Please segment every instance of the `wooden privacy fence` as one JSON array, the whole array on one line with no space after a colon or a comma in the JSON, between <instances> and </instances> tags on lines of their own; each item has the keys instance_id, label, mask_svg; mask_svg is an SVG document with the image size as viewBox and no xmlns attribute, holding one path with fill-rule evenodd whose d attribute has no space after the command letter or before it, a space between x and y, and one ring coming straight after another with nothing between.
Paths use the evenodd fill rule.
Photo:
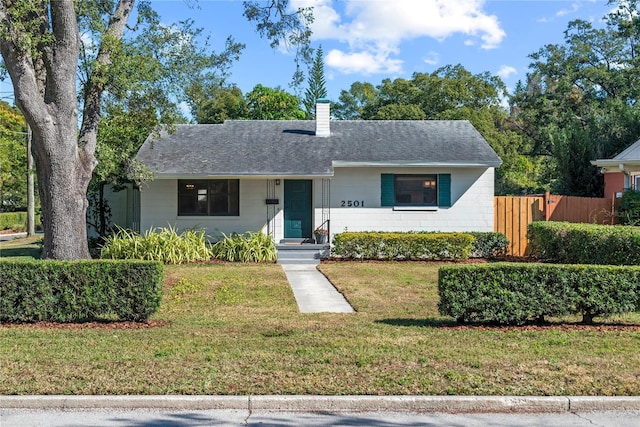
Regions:
<instances>
[{"instance_id":1,"label":"wooden privacy fence","mask_svg":"<svg viewBox=\"0 0 640 427\"><path fill-rule=\"evenodd\" d=\"M561 221L606 224L613 224L614 215L613 200L604 198L594 198L552 195L548 193L544 195L520 196L495 196L494 201L494 231L504 233L509 241L508 255L517 256L526 256L529 250L527 235L527 226L534 221Z\"/></svg>"}]
</instances>

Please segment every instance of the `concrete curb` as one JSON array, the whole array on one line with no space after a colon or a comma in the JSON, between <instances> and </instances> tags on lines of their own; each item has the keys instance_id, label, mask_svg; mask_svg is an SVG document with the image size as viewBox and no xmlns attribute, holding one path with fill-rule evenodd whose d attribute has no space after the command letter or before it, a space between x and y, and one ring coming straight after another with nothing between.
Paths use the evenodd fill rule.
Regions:
<instances>
[{"instance_id":1,"label":"concrete curb","mask_svg":"<svg viewBox=\"0 0 640 427\"><path fill-rule=\"evenodd\" d=\"M550 413L604 411L640 411L640 396L617 397L563 396L540 397L536 396L302 396L192 396L170 395L140 396L74 396L46 395L44 396L0 396L0 409L64 410L85 409L150 409L173 410L234 410L263 411L306 412L377 412L450 413Z\"/></svg>"}]
</instances>

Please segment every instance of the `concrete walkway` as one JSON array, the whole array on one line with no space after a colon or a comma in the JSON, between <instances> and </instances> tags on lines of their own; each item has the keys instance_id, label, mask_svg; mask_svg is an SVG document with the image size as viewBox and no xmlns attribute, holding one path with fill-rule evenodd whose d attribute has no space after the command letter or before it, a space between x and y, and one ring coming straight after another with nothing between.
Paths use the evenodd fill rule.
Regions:
<instances>
[{"instance_id":1,"label":"concrete walkway","mask_svg":"<svg viewBox=\"0 0 640 427\"><path fill-rule=\"evenodd\" d=\"M354 313L353 309L343 296L335 288L322 273L318 271L315 264L283 264L282 267L290 284L301 313L320 313L324 312L333 313Z\"/></svg>"}]
</instances>

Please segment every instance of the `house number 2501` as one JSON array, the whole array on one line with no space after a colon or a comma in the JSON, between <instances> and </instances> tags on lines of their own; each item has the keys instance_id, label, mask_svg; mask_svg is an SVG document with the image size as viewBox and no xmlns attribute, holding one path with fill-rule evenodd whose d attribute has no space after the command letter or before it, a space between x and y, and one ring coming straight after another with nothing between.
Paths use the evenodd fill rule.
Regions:
<instances>
[{"instance_id":1,"label":"house number 2501","mask_svg":"<svg viewBox=\"0 0 640 427\"><path fill-rule=\"evenodd\" d=\"M351 201L353 200L342 200L341 203L341 207L363 207L366 205L365 204L363 200L358 201L360 200Z\"/></svg>"}]
</instances>

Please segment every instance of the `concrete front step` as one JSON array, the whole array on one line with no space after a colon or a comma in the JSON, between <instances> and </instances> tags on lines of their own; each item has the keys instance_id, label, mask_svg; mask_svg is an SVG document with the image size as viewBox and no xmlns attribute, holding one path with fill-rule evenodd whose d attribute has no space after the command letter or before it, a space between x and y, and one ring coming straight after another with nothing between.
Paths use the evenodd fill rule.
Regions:
<instances>
[{"instance_id":1,"label":"concrete front step","mask_svg":"<svg viewBox=\"0 0 640 427\"><path fill-rule=\"evenodd\" d=\"M277 245L278 257L278 264L316 264L320 262L320 259L329 257L330 248L329 245L313 244L288 243Z\"/></svg>"}]
</instances>

